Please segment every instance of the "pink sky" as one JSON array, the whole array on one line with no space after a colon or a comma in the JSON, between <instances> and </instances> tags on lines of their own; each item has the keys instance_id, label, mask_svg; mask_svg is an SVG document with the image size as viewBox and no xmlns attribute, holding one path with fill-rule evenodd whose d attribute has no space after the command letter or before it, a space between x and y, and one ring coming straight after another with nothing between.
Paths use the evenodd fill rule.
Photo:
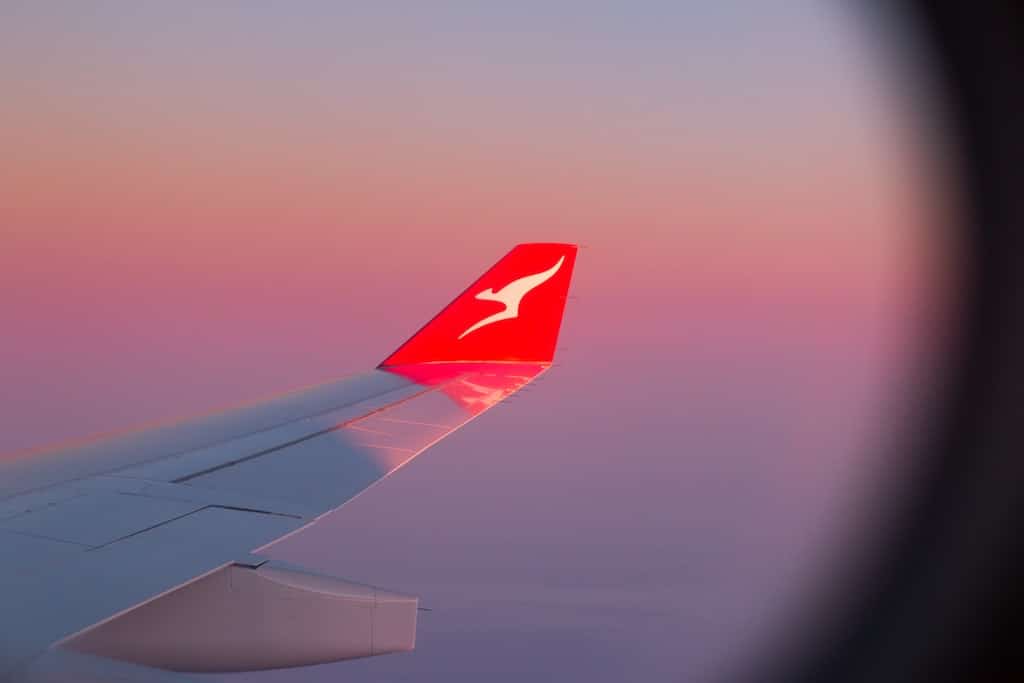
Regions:
<instances>
[{"instance_id":1,"label":"pink sky","mask_svg":"<svg viewBox=\"0 0 1024 683\"><path fill-rule=\"evenodd\" d=\"M926 347L917 324L937 311L944 249L936 229L952 200L941 193L941 162L892 70L852 17L807 3L752 18L733 10L653 4L627 11L565 4L482 9L441 2L432 12L308 5L252 8L21 7L0 31L0 77L6 102L0 123L0 282L3 452L182 415L371 368L516 242L561 241L582 243L556 369L537 388L457 435L345 510L326 534L284 551L351 577L421 594L472 618L434 621L419 659L358 663L352 676L415 671L453 681L461 671L451 658L462 639L488 652L489 642L467 636L492 590L586 606L600 590L557 592L566 572L602 575L623 591L619 607L655 601L710 660L751 617L742 609L782 594L861 491L885 398L913 386L914 361ZM736 547L707 551L731 567L713 593L733 596L705 637L693 631L712 605L693 606L693 585L665 583L643 595L644 582L666 581L682 559L658 545L677 537L696 556L717 529ZM768 541L793 550L751 581L733 566L759 556ZM667 645L649 645L656 666L701 669ZM524 585L479 558L490 551L520 569ZM463 597L452 586L454 566L476 581ZM606 671L638 665L622 645ZM546 616L523 611L524 631L543 630ZM584 634L592 624L576 616L557 625ZM537 667L576 672L547 652Z\"/></svg>"}]
</instances>

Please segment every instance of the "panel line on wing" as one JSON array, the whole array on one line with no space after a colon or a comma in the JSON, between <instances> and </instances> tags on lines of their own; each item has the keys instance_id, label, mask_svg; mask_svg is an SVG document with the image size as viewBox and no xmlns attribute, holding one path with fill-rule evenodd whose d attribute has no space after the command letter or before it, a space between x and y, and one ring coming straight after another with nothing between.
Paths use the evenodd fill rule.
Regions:
<instances>
[{"instance_id":1,"label":"panel line on wing","mask_svg":"<svg viewBox=\"0 0 1024 683\"><path fill-rule=\"evenodd\" d=\"M379 430L377 430L358 425L359 424L351 424L346 427L351 430L369 433L375 434L386 435L389 433Z\"/></svg>"},{"instance_id":2,"label":"panel line on wing","mask_svg":"<svg viewBox=\"0 0 1024 683\"><path fill-rule=\"evenodd\" d=\"M362 443L358 444L360 448L369 448L387 451L394 451L412 454L418 454L420 450L380 444L375 444Z\"/></svg>"},{"instance_id":3,"label":"panel line on wing","mask_svg":"<svg viewBox=\"0 0 1024 683\"><path fill-rule=\"evenodd\" d=\"M88 552L96 551L119 542L145 533L188 516L211 506L205 506L197 509L193 509L178 515L133 532L97 546L91 547Z\"/></svg>"},{"instance_id":4,"label":"panel line on wing","mask_svg":"<svg viewBox=\"0 0 1024 683\"><path fill-rule=\"evenodd\" d=\"M277 445L240 458L236 458L172 480L171 483L180 484L263 456L339 430L375 414L384 411L428 393L437 390L436 386L426 388L400 400L373 410L357 418L351 419L282 444Z\"/></svg>"},{"instance_id":5,"label":"panel line on wing","mask_svg":"<svg viewBox=\"0 0 1024 683\"><path fill-rule=\"evenodd\" d=\"M97 547L87 544L29 531L18 529L0 528L0 532L7 534L14 534L20 536L59 543L67 544L73 546L82 548L84 550L90 550Z\"/></svg>"},{"instance_id":6,"label":"panel line on wing","mask_svg":"<svg viewBox=\"0 0 1024 683\"><path fill-rule=\"evenodd\" d=\"M378 416L377 420L405 424L417 425L421 426L432 427L439 429L450 429L450 425L444 425L431 422L413 420L397 418L382 416Z\"/></svg>"}]
</instances>

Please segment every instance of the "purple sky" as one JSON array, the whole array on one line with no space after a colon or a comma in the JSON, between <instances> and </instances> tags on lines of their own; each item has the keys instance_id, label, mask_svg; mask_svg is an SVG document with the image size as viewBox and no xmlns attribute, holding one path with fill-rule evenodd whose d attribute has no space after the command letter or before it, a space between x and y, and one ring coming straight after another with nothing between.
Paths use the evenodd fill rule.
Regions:
<instances>
[{"instance_id":1,"label":"purple sky","mask_svg":"<svg viewBox=\"0 0 1024 683\"><path fill-rule=\"evenodd\" d=\"M735 660L766 635L810 584L880 482L901 476L908 464L878 461L873 446L901 426L899 397L915 396L914 372L927 349L918 324L936 314L944 247L933 231L949 200L941 194L938 156L869 25L824 3L594 3L567 0L541 3L12 3L0 23L0 80L7 104L0 127L0 226L0 306L9 320L0 341L2 452L218 407L372 367L516 242L579 241L581 250L555 368L533 387L451 437L305 534L274 546L274 556L422 598L417 652L310 669L238 676L252 681L467 681L562 677L574 680L692 680Z\"/></svg>"}]
</instances>

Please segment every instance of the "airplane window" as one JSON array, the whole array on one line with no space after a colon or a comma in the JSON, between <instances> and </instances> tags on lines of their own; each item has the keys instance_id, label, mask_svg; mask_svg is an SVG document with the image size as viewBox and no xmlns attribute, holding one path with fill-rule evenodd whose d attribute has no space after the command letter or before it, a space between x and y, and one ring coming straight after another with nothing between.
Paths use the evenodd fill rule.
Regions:
<instances>
[{"instance_id":1,"label":"airplane window","mask_svg":"<svg viewBox=\"0 0 1024 683\"><path fill-rule=\"evenodd\" d=\"M775 641L819 591L832 589L873 528L894 513L915 463L891 458L893 443L912 438L954 304L948 222L959 210L914 42L885 17L809 0L773 3L527 1L512 3L15 3L0 26L0 77L5 91L0 164L0 309L4 310L1 453L188 414L372 368L488 264L519 242L568 242L581 244L553 369L533 385L310 528L271 547L272 556L421 597L416 652L292 670L208 676L223 681L519 680L552 677L596 681L708 680Z\"/></svg>"}]
</instances>

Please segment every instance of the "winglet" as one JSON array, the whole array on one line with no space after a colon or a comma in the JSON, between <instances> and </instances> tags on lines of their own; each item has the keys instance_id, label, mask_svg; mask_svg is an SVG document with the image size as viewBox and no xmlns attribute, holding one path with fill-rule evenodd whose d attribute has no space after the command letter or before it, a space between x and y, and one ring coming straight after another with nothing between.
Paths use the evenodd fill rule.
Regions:
<instances>
[{"instance_id":1,"label":"winglet","mask_svg":"<svg viewBox=\"0 0 1024 683\"><path fill-rule=\"evenodd\" d=\"M504 361L548 363L552 361L577 250L576 244L530 243L515 247L404 344L381 363L379 367L436 362L475 362Z\"/></svg>"}]
</instances>

